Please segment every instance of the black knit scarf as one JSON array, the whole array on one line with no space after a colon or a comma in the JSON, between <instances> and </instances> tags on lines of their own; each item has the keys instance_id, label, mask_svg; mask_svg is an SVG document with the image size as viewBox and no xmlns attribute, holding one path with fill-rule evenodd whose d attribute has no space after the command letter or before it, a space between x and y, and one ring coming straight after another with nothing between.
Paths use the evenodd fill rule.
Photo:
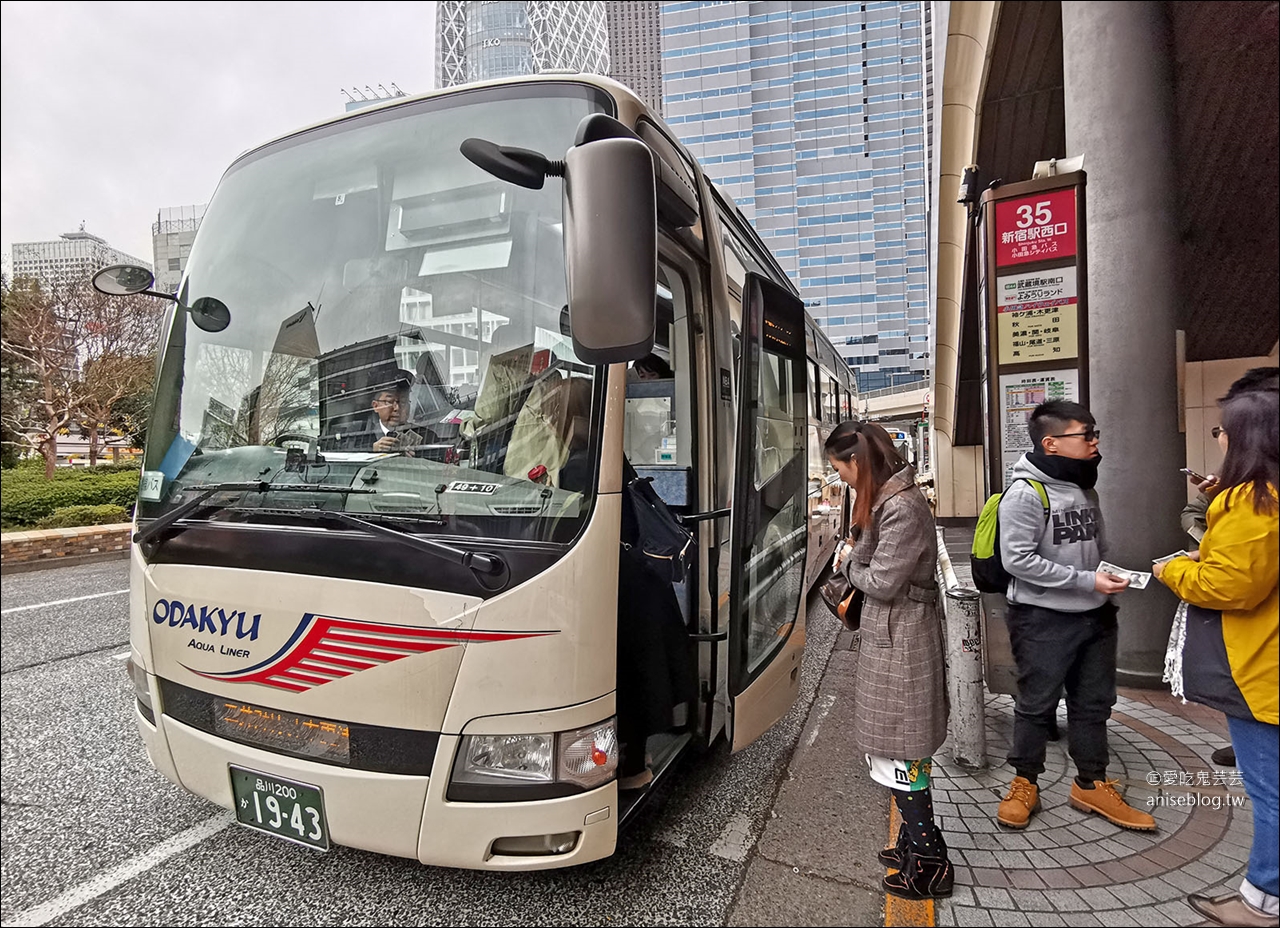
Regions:
<instances>
[{"instance_id":1,"label":"black knit scarf","mask_svg":"<svg viewBox=\"0 0 1280 928\"><path fill-rule=\"evenodd\" d=\"M1098 477L1098 467L1102 459L1100 453L1091 459L1083 460L1057 455L1050 455L1039 452L1027 452L1028 461L1049 477L1073 483L1085 490L1092 489L1096 484Z\"/></svg>"}]
</instances>

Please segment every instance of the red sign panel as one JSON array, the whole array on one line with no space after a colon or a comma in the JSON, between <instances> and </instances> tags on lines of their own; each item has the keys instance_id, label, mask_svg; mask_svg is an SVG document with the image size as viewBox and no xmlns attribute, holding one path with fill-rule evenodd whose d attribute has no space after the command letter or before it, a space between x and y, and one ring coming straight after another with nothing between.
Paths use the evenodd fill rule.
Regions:
<instances>
[{"instance_id":1,"label":"red sign panel","mask_svg":"<svg viewBox=\"0 0 1280 928\"><path fill-rule=\"evenodd\" d=\"M1001 266L1075 256L1077 252L1076 205L1075 187L996 202L996 264Z\"/></svg>"}]
</instances>

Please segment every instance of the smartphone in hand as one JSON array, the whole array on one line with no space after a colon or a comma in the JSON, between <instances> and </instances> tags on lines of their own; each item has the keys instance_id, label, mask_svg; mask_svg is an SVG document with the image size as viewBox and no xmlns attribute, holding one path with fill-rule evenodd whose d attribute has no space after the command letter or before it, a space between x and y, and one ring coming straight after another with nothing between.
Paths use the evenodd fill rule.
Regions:
<instances>
[{"instance_id":1,"label":"smartphone in hand","mask_svg":"<svg viewBox=\"0 0 1280 928\"><path fill-rule=\"evenodd\" d=\"M1204 475L1202 475L1189 468L1184 467L1179 470L1190 478L1190 480L1197 485L1206 482L1208 478Z\"/></svg>"}]
</instances>

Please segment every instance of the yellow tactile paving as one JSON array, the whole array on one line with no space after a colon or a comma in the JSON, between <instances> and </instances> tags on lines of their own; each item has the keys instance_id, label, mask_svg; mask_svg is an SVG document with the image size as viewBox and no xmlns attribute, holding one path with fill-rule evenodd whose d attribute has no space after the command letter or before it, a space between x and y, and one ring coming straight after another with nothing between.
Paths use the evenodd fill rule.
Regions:
<instances>
[{"instance_id":1,"label":"yellow tactile paving","mask_svg":"<svg viewBox=\"0 0 1280 928\"><path fill-rule=\"evenodd\" d=\"M935 926L935 912L933 900L908 900L886 893L884 924L887 928L901 926ZM898 831L901 821L896 805L890 797L890 815L888 845L896 843ZM894 872L888 869L885 873Z\"/></svg>"}]
</instances>

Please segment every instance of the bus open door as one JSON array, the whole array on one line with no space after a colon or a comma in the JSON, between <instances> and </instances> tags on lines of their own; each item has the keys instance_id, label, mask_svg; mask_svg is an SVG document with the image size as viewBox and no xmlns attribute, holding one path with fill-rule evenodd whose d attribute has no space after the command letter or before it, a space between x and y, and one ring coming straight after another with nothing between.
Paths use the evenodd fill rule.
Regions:
<instances>
[{"instance_id":1,"label":"bus open door","mask_svg":"<svg viewBox=\"0 0 1280 928\"><path fill-rule=\"evenodd\" d=\"M732 707L730 740L734 752L750 744L786 713L797 698L805 632L803 595L807 539L806 359L804 307L801 301L786 289L753 273L746 279L744 309L746 337L740 382L734 494L732 503L729 680Z\"/></svg>"}]
</instances>

